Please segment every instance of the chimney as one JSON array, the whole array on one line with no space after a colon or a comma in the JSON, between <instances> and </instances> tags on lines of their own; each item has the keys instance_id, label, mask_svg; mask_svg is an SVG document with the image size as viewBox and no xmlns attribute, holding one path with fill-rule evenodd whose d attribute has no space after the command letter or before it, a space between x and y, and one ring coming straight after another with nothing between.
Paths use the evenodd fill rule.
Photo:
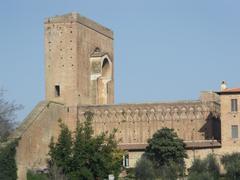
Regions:
<instances>
[{"instance_id":1,"label":"chimney","mask_svg":"<svg viewBox=\"0 0 240 180\"><path fill-rule=\"evenodd\" d=\"M221 91L225 91L223 90L227 89L227 83L224 81L222 81L221 86Z\"/></svg>"}]
</instances>

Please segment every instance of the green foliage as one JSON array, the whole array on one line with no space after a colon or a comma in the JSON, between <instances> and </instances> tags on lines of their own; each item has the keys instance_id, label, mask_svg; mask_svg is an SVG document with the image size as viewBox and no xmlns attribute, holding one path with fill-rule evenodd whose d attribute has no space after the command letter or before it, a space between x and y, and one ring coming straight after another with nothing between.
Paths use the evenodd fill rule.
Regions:
<instances>
[{"instance_id":1,"label":"green foliage","mask_svg":"<svg viewBox=\"0 0 240 180\"><path fill-rule=\"evenodd\" d=\"M183 177L184 175L184 173L185 167L180 164L178 164L175 162L172 161L170 162L169 163L164 165L159 168L158 167L155 171L158 178L159 177L163 180L175 180L179 178L177 177Z\"/></svg>"},{"instance_id":2,"label":"green foliage","mask_svg":"<svg viewBox=\"0 0 240 180\"><path fill-rule=\"evenodd\" d=\"M161 179L177 179L177 177L181 177L183 176L185 171L185 167L184 158L187 158L185 147L183 140L179 139L177 135L174 131L173 129L164 128L160 130L159 130L154 134L152 138L148 140L148 145L145 151L144 156L150 160L152 161L156 173L155 173L157 177L161 177Z\"/></svg>"},{"instance_id":3,"label":"green foliage","mask_svg":"<svg viewBox=\"0 0 240 180\"><path fill-rule=\"evenodd\" d=\"M236 180L240 179L240 153L234 153L230 155L226 155L221 158L221 161L224 166L225 170L227 171L226 175L226 179Z\"/></svg>"},{"instance_id":4,"label":"green foliage","mask_svg":"<svg viewBox=\"0 0 240 180\"><path fill-rule=\"evenodd\" d=\"M179 139L177 135L174 131L173 129L164 128L160 130L159 130L154 134L152 138L148 140L148 145L144 154L146 157L153 161L156 167L160 167L171 163L174 162L178 164L184 165L184 160L187 156L184 143L183 140Z\"/></svg>"},{"instance_id":5,"label":"green foliage","mask_svg":"<svg viewBox=\"0 0 240 180\"><path fill-rule=\"evenodd\" d=\"M204 179L209 180L218 180L220 177L220 172L219 165L214 155L211 154L206 157L206 158L202 160L198 159L194 160L193 164L189 170L189 175L188 179L191 180L200 180Z\"/></svg>"},{"instance_id":6,"label":"green foliage","mask_svg":"<svg viewBox=\"0 0 240 180\"><path fill-rule=\"evenodd\" d=\"M209 173L207 172L203 172L199 173L195 172L192 172L190 176L189 174L188 180L213 180L213 178L209 176Z\"/></svg>"},{"instance_id":7,"label":"green foliage","mask_svg":"<svg viewBox=\"0 0 240 180\"><path fill-rule=\"evenodd\" d=\"M135 169L135 176L137 180L154 180L156 178L155 175L154 169L153 165L151 161L144 157L142 157L139 161L138 159Z\"/></svg>"},{"instance_id":8,"label":"green foliage","mask_svg":"<svg viewBox=\"0 0 240 180\"><path fill-rule=\"evenodd\" d=\"M48 180L48 177L44 174L39 174L35 173L32 171L28 171L27 174L27 180Z\"/></svg>"},{"instance_id":9,"label":"green foliage","mask_svg":"<svg viewBox=\"0 0 240 180\"><path fill-rule=\"evenodd\" d=\"M124 178L124 180L136 179L135 175L136 173L135 168L129 168L125 169L126 174L127 174Z\"/></svg>"},{"instance_id":10,"label":"green foliage","mask_svg":"<svg viewBox=\"0 0 240 180\"><path fill-rule=\"evenodd\" d=\"M77 122L76 130L73 137L70 135L72 134L69 130L67 126L60 122L61 133L60 134L57 143L53 143L53 139L49 145L50 149L49 154L50 156L49 165L52 166L55 164L60 171L64 174L70 179L79 179L81 176L81 179L102 179L106 178L110 174L114 174L116 178L120 173L122 161L122 153L117 147L117 142L115 138L116 129L111 133L103 133L97 136L93 136L92 122L93 114L94 113L88 112L85 115L85 119L84 123Z\"/></svg>"},{"instance_id":11,"label":"green foliage","mask_svg":"<svg viewBox=\"0 0 240 180\"><path fill-rule=\"evenodd\" d=\"M3 148L0 149L0 179L9 180L16 180L17 178L17 168L15 159L16 151L16 146L18 145L18 141L16 140L8 144Z\"/></svg>"},{"instance_id":12,"label":"green foliage","mask_svg":"<svg viewBox=\"0 0 240 180\"><path fill-rule=\"evenodd\" d=\"M210 173L214 180L215 180L219 179L220 175L220 166L216 159L216 158L213 154L209 154L211 155L208 155L206 159L208 160L206 160L207 162L207 166L206 164L208 172Z\"/></svg>"},{"instance_id":13,"label":"green foliage","mask_svg":"<svg viewBox=\"0 0 240 180\"><path fill-rule=\"evenodd\" d=\"M58 167L57 166L54 162L50 161L49 160L48 169L48 174L47 174L49 179L52 180L67 180L67 178L63 173L62 169Z\"/></svg>"},{"instance_id":14,"label":"green foliage","mask_svg":"<svg viewBox=\"0 0 240 180\"><path fill-rule=\"evenodd\" d=\"M59 135L57 143L55 145L52 138L49 146L50 148L49 154L52 159L56 165L57 167L61 167L63 172L64 173L65 173L69 172L70 168L69 170L71 161L72 141L71 133L67 126L64 124L63 124L61 120L59 120L61 131L60 135ZM49 162L50 164L51 166L53 162Z\"/></svg>"}]
</instances>

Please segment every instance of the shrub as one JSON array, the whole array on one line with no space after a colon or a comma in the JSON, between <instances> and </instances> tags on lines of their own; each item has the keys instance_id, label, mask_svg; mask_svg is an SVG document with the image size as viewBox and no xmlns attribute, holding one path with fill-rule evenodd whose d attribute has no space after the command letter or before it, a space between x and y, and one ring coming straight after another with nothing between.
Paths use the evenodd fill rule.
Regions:
<instances>
[{"instance_id":1,"label":"shrub","mask_svg":"<svg viewBox=\"0 0 240 180\"><path fill-rule=\"evenodd\" d=\"M18 141L16 140L8 144L4 147L0 149L0 179L7 180L16 180L17 178L17 167L15 159L16 151L16 146L18 145Z\"/></svg>"},{"instance_id":2,"label":"shrub","mask_svg":"<svg viewBox=\"0 0 240 180\"><path fill-rule=\"evenodd\" d=\"M208 172L203 172L199 173L195 172L193 172L189 175L188 180L213 180L213 178L209 176Z\"/></svg>"},{"instance_id":3,"label":"shrub","mask_svg":"<svg viewBox=\"0 0 240 180\"><path fill-rule=\"evenodd\" d=\"M29 170L27 173L27 180L48 180L47 175L43 174L39 174L35 173L34 172Z\"/></svg>"},{"instance_id":4,"label":"shrub","mask_svg":"<svg viewBox=\"0 0 240 180\"><path fill-rule=\"evenodd\" d=\"M189 175L188 179L191 180L205 180L203 179L210 180L218 180L220 176L220 172L219 165L214 155L211 154L206 157L206 158L202 160L198 159L194 160L194 161L190 169L189 170Z\"/></svg>"},{"instance_id":5,"label":"shrub","mask_svg":"<svg viewBox=\"0 0 240 180\"><path fill-rule=\"evenodd\" d=\"M221 158L221 161L224 166L225 170L227 171L226 175L226 179L236 180L240 179L240 153L234 153L230 155L226 155Z\"/></svg>"},{"instance_id":6,"label":"shrub","mask_svg":"<svg viewBox=\"0 0 240 180\"><path fill-rule=\"evenodd\" d=\"M159 168L155 169L157 177L159 177L163 180L175 180L179 178L179 177L183 177L184 175L184 173L185 167L183 167L179 164L178 164L175 162L172 161L170 162L169 163L164 165Z\"/></svg>"},{"instance_id":7,"label":"shrub","mask_svg":"<svg viewBox=\"0 0 240 180\"><path fill-rule=\"evenodd\" d=\"M143 157L139 160L138 161L136 165L135 172L135 176L137 180L151 180L155 179L155 174L153 165L151 161L144 157Z\"/></svg>"},{"instance_id":8,"label":"shrub","mask_svg":"<svg viewBox=\"0 0 240 180\"><path fill-rule=\"evenodd\" d=\"M135 170L137 169L133 168L128 168L126 169L125 170L126 174L127 174L124 178L124 180L136 179L135 176ZM120 177L120 179L121 179L121 178Z\"/></svg>"}]
</instances>

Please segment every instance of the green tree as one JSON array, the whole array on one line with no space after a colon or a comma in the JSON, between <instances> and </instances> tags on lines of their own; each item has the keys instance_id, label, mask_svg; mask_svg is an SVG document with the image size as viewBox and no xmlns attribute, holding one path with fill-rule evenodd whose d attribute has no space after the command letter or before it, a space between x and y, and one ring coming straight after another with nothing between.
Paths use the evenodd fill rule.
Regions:
<instances>
[{"instance_id":1,"label":"green tree","mask_svg":"<svg viewBox=\"0 0 240 180\"><path fill-rule=\"evenodd\" d=\"M173 163L176 163L181 165L184 166L184 160L187 156L185 148L185 145L182 139L178 138L177 134L175 133L173 129L166 128L162 128L164 129L159 130L154 134L152 138L148 140L148 145L145 151L144 156L145 156L151 160L157 168Z\"/></svg>"},{"instance_id":2,"label":"green tree","mask_svg":"<svg viewBox=\"0 0 240 180\"><path fill-rule=\"evenodd\" d=\"M137 161L135 169L135 176L137 180L154 180L156 178L153 165L152 162L143 156L142 156L140 160Z\"/></svg>"},{"instance_id":3,"label":"green tree","mask_svg":"<svg viewBox=\"0 0 240 180\"><path fill-rule=\"evenodd\" d=\"M51 158L50 162L49 160L49 165L51 168L55 163L57 167L61 167L61 169L63 173L67 173L70 171L69 167L71 163L72 144L72 140L71 133L67 126L60 120L59 120L61 131L60 136L59 134L58 140L56 144L53 141L53 137L51 140L49 147L50 149L49 154Z\"/></svg>"},{"instance_id":4,"label":"green tree","mask_svg":"<svg viewBox=\"0 0 240 180\"><path fill-rule=\"evenodd\" d=\"M189 175L188 179L191 180L205 180L203 179L210 180L218 180L220 176L220 173L219 164L216 159L214 155L210 154L204 159L203 160L199 159L195 159L190 169L189 170Z\"/></svg>"},{"instance_id":5,"label":"green tree","mask_svg":"<svg viewBox=\"0 0 240 180\"><path fill-rule=\"evenodd\" d=\"M222 164L223 164L226 171L227 171L226 175L226 179L236 180L240 179L240 153L234 153L232 154L223 156L221 159Z\"/></svg>"},{"instance_id":6,"label":"green tree","mask_svg":"<svg viewBox=\"0 0 240 180\"><path fill-rule=\"evenodd\" d=\"M18 141L16 140L8 144L0 149L0 179L7 180L16 180L17 178L17 167L15 159L16 151L16 147L18 143Z\"/></svg>"},{"instance_id":7,"label":"green tree","mask_svg":"<svg viewBox=\"0 0 240 180\"><path fill-rule=\"evenodd\" d=\"M94 137L93 133L92 124L93 113L89 112L85 112L85 120L83 124L77 121L76 130L72 139L71 134L66 125L60 123L61 132L57 143L51 142L50 145L50 150L49 154L51 158L49 159L50 164L56 164L57 168L61 170L71 180L78 179L88 180L89 179L102 179L106 178L110 174L115 174L115 177L119 175L121 169L122 157L122 153L117 147L117 142L115 138L116 129L111 133L103 133Z\"/></svg>"},{"instance_id":8,"label":"green tree","mask_svg":"<svg viewBox=\"0 0 240 180\"><path fill-rule=\"evenodd\" d=\"M162 178L160 179L174 180L180 177L184 176L185 168L184 158L187 158L186 150L185 149L185 145L182 139L178 138L177 134L175 133L173 129L165 128L159 130L154 134L152 138L148 140L148 146L147 146L145 151L144 156L150 160L151 160L154 166L156 176Z\"/></svg>"}]
</instances>

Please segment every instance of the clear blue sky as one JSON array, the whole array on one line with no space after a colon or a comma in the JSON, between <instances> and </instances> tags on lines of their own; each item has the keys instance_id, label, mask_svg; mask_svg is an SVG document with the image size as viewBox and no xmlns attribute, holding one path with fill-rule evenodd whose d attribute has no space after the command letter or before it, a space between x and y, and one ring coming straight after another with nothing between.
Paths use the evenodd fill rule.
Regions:
<instances>
[{"instance_id":1,"label":"clear blue sky","mask_svg":"<svg viewBox=\"0 0 240 180\"><path fill-rule=\"evenodd\" d=\"M74 11L79 13L104 25L113 30L115 34L115 103L132 102L145 102L190 99L197 99L201 90L218 90L221 80L226 80L230 86L240 86L240 78L239 74L240 60L240 0L234 0L164 0L154 0L150 1L142 0L123 0L119 1L107 0L41 0L37 1L29 0L5 0L0 3L0 57L1 61L0 68L0 86L7 90L6 98L22 104L26 107L19 115L18 120L23 119L39 101L44 99L44 68L43 23L45 17L60 15Z\"/></svg>"}]
</instances>

